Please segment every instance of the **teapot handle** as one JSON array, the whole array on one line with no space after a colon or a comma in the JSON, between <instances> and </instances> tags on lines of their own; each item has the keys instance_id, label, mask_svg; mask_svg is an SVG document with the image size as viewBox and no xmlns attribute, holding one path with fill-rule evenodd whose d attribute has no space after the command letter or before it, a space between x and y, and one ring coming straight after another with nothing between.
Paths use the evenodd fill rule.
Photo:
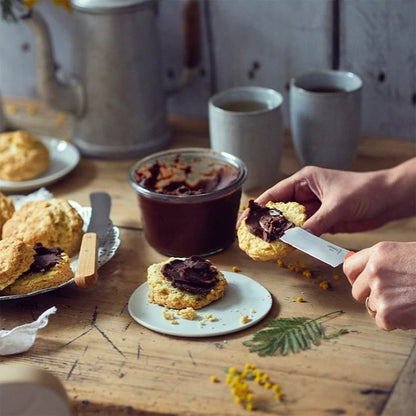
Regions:
<instances>
[{"instance_id":1,"label":"teapot handle","mask_svg":"<svg viewBox=\"0 0 416 416\"><path fill-rule=\"evenodd\" d=\"M182 17L182 28L183 58L183 67L182 72L176 84L167 91L168 94L177 93L190 83L196 76L200 62L200 42L201 37L200 30L200 13L198 0L188 0L183 4Z\"/></svg>"},{"instance_id":2,"label":"teapot handle","mask_svg":"<svg viewBox=\"0 0 416 416\"><path fill-rule=\"evenodd\" d=\"M200 21L199 2L194 0L188 0L183 7L183 13L182 17L183 21L183 30L182 34L183 38L184 52L183 63L185 68L192 69L198 67L200 63Z\"/></svg>"}]
</instances>

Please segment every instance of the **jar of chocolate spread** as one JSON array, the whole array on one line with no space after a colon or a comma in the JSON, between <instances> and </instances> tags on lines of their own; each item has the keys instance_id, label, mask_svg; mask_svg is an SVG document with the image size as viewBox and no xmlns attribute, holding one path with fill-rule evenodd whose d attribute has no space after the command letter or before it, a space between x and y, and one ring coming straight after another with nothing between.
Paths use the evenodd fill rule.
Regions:
<instances>
[{"instance_id":1,"label":"jar of chocolate spread","mask_svg":"<svg viewBox=\"0 0 416 416\"><path fill-rule=\"evenodd\" d=\"M162 254L169 256L209 255L221 251L233 243L236 233L235 226L239 209L243 183L247 175L246 167L240 159L227 153L201 148L183 148L168 150L151 155L137 162L129 171L129 182L137 192L145 236L149 244Z\"/></svg>"}]
</instances>

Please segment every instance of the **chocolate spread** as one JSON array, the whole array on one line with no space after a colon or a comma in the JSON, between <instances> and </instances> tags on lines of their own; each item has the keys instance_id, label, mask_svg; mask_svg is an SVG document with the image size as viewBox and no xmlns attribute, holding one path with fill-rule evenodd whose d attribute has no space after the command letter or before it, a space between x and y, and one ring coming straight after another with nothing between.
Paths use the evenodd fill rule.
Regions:
<instances>
[{"instance_id":1,"label":"chocolate spread","mask_svg":"<svg viewBox=\"0 0 416 416\"><path fill-rule=\"evenodd\" d=\"M64 251L59 247L45 247L40 243L36 243L33 247L36 252L34 256L34 261L30 267L29 272L34 273L47 271L54 267L57 264L62 261L61 253Z\"/></svg>"},{"instance_id":2,"label":"chocolate spread","mask_svg":"<svg viewBox=\"0 0 416 416\"><path fill-rule=\"evenodd\" d=\"M199 195L208 193L226 187L238 178L238 172L236 168L227 165L219 166L206 166L204 171L195 172L191 165L182 161L178 154L173 163L164 163L157 161L150 166L144 166L135 172L135 181L145 188L154 192L170 195Z\"/></svg>"},{"instance_id":3,"label":"chocolate spread","mask_svg":"<svg viewBox=\"0 0 416 416\"><path fill-rule=\"evenodd\" d=\"M201 257L197 256L191 256L191 257L183 260L177 259L165 264L162 268L162 274L169 280L175 288L197 295L207 295L218 281L216 269L212 265L212 264Z\"/></svg>"},{"instance_id":4,"label":"chocolate spread","mask_svg":"<svg viewBox=\"0 0 416 416\"><path fill-rule=\"evenodd\" d=\"M285 217L281 211L275 208L269 208L258 204L251 199L249 202L249 213L246 219L246 225L249 231L254 235L261 238L267 242L272 242L278 240L284 233L288 229L294 227L294 224Z\"/></svg>"}]
</instances>

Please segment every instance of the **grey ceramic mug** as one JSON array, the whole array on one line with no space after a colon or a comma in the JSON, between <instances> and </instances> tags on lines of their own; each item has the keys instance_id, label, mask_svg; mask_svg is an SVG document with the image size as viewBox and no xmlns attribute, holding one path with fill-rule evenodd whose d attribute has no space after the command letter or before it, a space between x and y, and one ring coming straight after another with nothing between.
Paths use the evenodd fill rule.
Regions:
<instances>
[{"instance_id":1,"label":"grey ceramic mug","mask_svg":"<svg viewBox=\"0 0 416 416\"><path fill-rule=\"evenodd\" d=\"M302 165L311 165L339 169L350 169L357 149L361 126L361 102L362 80L356 75L348 71L323 70L303 74L291 80L289 98L291 132L296 153Z\"/></svg>"},{"instance_id":2,"label":"grey ceramic mug","mask_svg":"<svg viewBox=\"0 0 416 416\"><path fill-rule=\"evenodd\" d=\"M283 98L281 94L273 89L254 86L232 88L225 90L213 96L209 101L209 117L210 139L211 148L218 151L223 151L234 155L242 159L247 168L247 179L243 186L244 192L260 187L266 187L275 183L279 178L281 154L283 141L283 132L282 109Z\"/></svg>"}]
</instances>

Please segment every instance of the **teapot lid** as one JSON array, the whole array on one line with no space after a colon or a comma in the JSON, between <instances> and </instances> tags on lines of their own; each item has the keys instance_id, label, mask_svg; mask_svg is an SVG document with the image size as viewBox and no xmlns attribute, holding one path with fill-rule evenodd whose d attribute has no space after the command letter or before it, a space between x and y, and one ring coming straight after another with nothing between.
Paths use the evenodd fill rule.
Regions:
<instances>
[{"instance_id":1,"label":"teapot lid","mask_svg":"<svg viewBox=\"0 0 416 416\"><path fill-rule=\"evenodd\" d=\"M86 11L95 12L108 12L128 7L135 6L150 6L155 4L155 0L72 0L71 3L74 9L81 9Z\"/></svg>"}]
</instances>

